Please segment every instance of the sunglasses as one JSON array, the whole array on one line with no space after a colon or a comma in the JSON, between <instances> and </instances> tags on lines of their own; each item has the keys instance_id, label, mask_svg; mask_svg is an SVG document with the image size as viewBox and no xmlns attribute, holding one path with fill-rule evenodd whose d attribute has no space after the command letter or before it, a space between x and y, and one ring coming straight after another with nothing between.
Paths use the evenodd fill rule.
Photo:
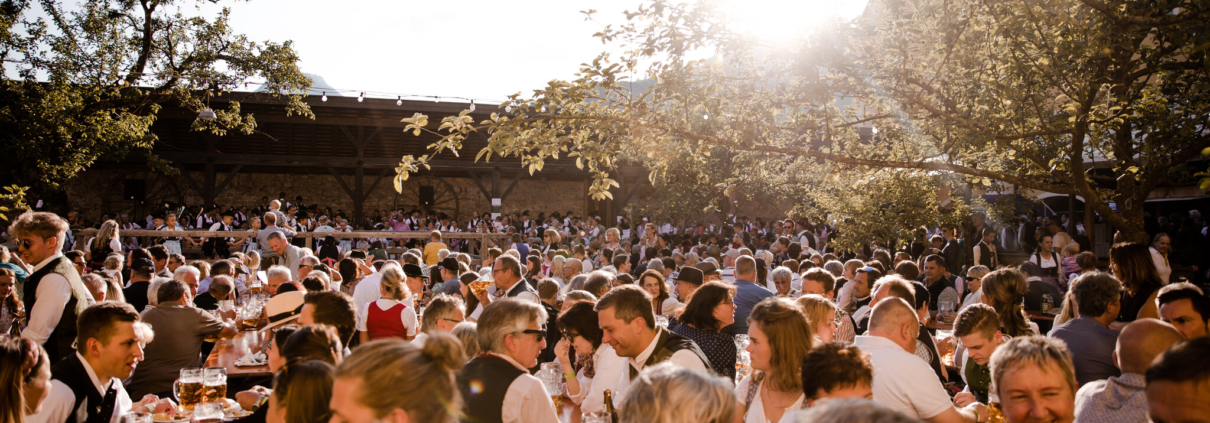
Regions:
<instances>
[{"instance_id":1,"label":"sunglasses","mask_svg":"<svg viewBox=\"0 0 1210 423\"><path fill-rule=\"evenodd\" d=\"M547 335L547 330L545 329L527 329L522 331L521 332L521 333L528 334L534 334L539 335L539 338L545 338Z\"/></svg>"},{"instance_id":2,"label":"sunglasses","mask_svg":"<svg viewBox=\"0 0 1210 423\"><path fill-rule=\"evenodd\" d=\"M16 243L16 245L20 248L28 249L30 248L32 244L32 240L26 239L19 239Z\"/></svg>"}]
</instances>

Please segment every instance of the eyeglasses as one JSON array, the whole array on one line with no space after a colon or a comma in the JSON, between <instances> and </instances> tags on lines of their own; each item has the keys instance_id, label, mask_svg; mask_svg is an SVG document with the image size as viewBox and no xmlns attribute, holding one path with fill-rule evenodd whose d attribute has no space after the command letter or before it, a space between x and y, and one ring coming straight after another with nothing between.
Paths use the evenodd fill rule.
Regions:
<instances>
[{"instance_id":1,"label":"eyeglasses","mask_svg":"<svg viewBox=\"0 0 1210 423\"><path fill-rule=\"evenodd\" d=\"M522 331L521 332L521 333L528 334L534 334L539 335L539 338L545 338L547 335L547 330L545 329L527 329Z\"/></svg>"},{"instance_id":2,"label":"eyeglasses","mask_svg":"<svg viewBox=\"0 0 1210 423\"><path fill-rule=\"evenodd\" d=\"M32 243L32 240L26 239L19 239L16 243L19 249L20 248L29 249Z\"/></svg>"}]
</instances>

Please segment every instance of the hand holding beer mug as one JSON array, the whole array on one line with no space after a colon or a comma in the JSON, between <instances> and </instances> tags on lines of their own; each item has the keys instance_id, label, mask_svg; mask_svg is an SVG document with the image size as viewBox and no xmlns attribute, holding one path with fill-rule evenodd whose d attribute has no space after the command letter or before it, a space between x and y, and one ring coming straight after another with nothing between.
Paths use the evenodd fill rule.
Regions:
<instances>
[{"instance_id":1,"label":"hand holding beer mug","mask_svg":"<svg viewBox=\"0 0 1210 423\"><path fill-rule=\"evenodd\" d=\"M192 411L195 405L201 402L203 386L204 371L200 368L186 368L180 370L180 375L178 380L173 383L173 392L183 411Z\"/></svg>"},{"instance_id":2,"label":"hand holding beer mug","mask_svg":"<svg viewBox=\"0 0 1210 423\"><path fill-rule=\"evenodd\" d=\"M204 373L201 399L201 403L220 402L226 397L227 383L226 367L210 367L204 369ZM220 413L222 408L220 403Z\"/></svg>"}]
</instances>

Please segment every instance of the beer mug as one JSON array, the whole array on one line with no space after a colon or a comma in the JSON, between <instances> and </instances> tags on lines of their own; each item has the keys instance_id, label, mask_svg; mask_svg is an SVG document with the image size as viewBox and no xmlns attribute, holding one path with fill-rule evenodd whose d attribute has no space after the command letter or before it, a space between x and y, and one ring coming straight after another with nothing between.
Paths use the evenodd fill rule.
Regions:
<instances>
[{"instance_id":1,"label":"beer mug","mask_svg":"<svg viewBox=\"0 0 1210 423\"><path fill-rule=\"evenodd\" d=\"M204 369L202 393L201 402L205 403L212 402L218 402L226 397L227 385L227 376L225 367L209 367Z\"/></svg>"},{"instance_id":2,"label":"beer mug","mask_svg":"<svg viewBox=\"0 0 1210 423\"><path fill-rule=\"evenodd\" d=\"M173 383L173 393L182 409L188 411L192 411L195 405L201 402L204 372L202 368L186 368L180 370L179 379Z\"/></svg>"},{"instance_id":3,"label":"beer mug","mask_svg":"<svg viewBox=\"0 0 1210 423\"><path fill-rule=\"evenodd\" d=\"M610 423L612 422L610 413L606 411L599 411L595 412L586 412L582 413L582 423Z\"/></svg>"},{"instance_id":4,"label":"beer mug","mask_svg":"<svg viewBox=\"0 0 1210 423\"><path fill-rule=\"evenodd\" d=\"M223 403L221 402L205 402L197 405L195 408L193 415L192 422L197 423L221 423L225 417Z\"/></svg>"}]
</instances>

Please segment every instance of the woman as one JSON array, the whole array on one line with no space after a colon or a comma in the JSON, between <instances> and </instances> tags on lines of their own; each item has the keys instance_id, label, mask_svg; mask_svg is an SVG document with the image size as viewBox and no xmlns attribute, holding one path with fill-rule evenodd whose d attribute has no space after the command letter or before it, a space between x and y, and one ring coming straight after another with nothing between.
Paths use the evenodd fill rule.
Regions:
<instances>
[{"instance_id":1,"label":"woman","mask_svg":"<svg viewBox=\"0 0 1210 423\"><path fill-rule=\"evenodd\" d=\"M335 266L340 259L341 255L337 240L333 235L325 235L322 245L318 248L317 256L321 261L329 266Z\"/></svg>"},{"instance_id":2,"label":"woman","mask_svg":"<svg viewBox=\"0 0 1210 423\"><path fill-rule=\"evenodd\" d=\"M1041 278L1044 282L1051 284L1061 291L1065 290L1059 285L1060 259L1054 250L1053 239L1051 235L1048 234L1041 237L1038 248L1029 258L1029 262L1039 266L1042 270L1043 274Z\"/></svg>"},{"instance_id":3,"label":"woman","mask_svg":"<svg viewBox=\"0 0 1210 423\"><path fill-rule=\"evenodd\" d=\"M747 349L751 356L752 375L746 377L737 385L735 392L744 410L744 421L750 423L779 422L785 412L801 409L804 400L801 377L801 362L813 345L813 335L808 321L801 308L794 301L778 298L768 298L757 304L748 317L750 342Z\"/></svg>"},{"instance_id":4,"label":"woman","mask_svg":"<svg viewBox=\"0 0 1210 423\"><path fill-rule=\"evenodd\" d=\"M644 423L649 422L672 423L733 423L739 411L731 390L732 381L684 368L665 362L644 370L628 390L619 407L618 421L622 423Z\"/></svg>"},{"instance_id":5,"label":"woman","mask_svg":"<svg viewBox=\"0 0 1210 423\"><path fill-rule=\"evenodd\" d=\"M274 377L273 392L269 402L269 411L265 421L273 423L326 423L330 420L329 404L333 395L334 367L330 364L316 359L286 364Z\"/></svg>"},{"instance_id":6,"label":"woman","mask_svg":"<svg viewBox=\"0 0 1210 423\"><path fill-rule=\"evenodd\" d=\"M644 226L645 230L639 244L642 245L641 254L645 254L648 248L653 248L660 249L665 248L665 241L658 235L656 227L654 223L648 223ZM646 257L640 256L640 260Z\"/></svg>"},{"instance_id":7,"label":"woman","mask_svg":"<svg viewBox=\"0 0 1210 423\"><path fill-rule=\"evenodd\" d=\"M978 265L970 268L967 272L967 277L965 280L966 288L962 294L962 303L959 311L973 304L982 302L982 295L981 291L982 285L982 279L991 271L986 266Z\"/></svg>"},{"instance_id":8,"label":"woman","mask_svg":"<svg viewBox=\"0 0 1210 423\"><path fill-rule=\"evenodd\" d=\"M1122 283L1121 310L1117 321L1110 325L1111 329L1120 330L1128 323L1141 318L1158 318L1156 302L1156 296L1159 290L1163 285L1147 245L1139 243L1117 243L1110 249L1110 268L1112 272Z\"/></svg>"},{"instance_id":9,"label":"woman","mask_svg":"<svg viewBox=\"0 0 1210 423\"><path fill-rule=\"evenodd\" d=\"M792 286L793 282L793 273L787 266L780 266L771 271L769 278L772 282L774 288L774 292L778 297L791 299L798 298L799 294L797 290L794 290Z\"/></svg>"},{"instance_id":10,"label":"woman","mask_svg":"<svg viewBox=\"0 0 1210 423\"><path fill-rule=\"evenodd\" d=\"M122 246L117 222L112 220L106 220L101 226L96 235L91 241L85 245L86 258L90 269L99 269L103 267L104 261L110 253L122 253Z\"/></svg>"},{"instance_id":11,"label":"woman","mask_svg":"<svg viewBox=\"0 0 1210 423\"><path fill-rule=\"evenodd\" d=\"M678 318L678 322L670 331L694 341L706 355L713 370L718 374L731 380L735 380L736 348L734 338L729 331L724 333L723 329L733 324L735 308L734 299L736 290L733 286L719 282L709 282L704 284L694 292Z\"/></svg>"},{"instance_id":12,"label":"woman","mask_svg":"<svg viewBox=\"0 0 1210 423\"><path fill-rule=\"evenodd\" d=\"M605 231L605 235L606 241L602 248L606 249L615 250L621 248L620 242L621 236L619 229L615 227L612 227Z\"/></svg>"},{"instance_id":13,"label":"woman","mask_svg":"<svg viewBox=\"0 0 1210 423\"><path fill-rule=\"evenodd\" d=\"M676 300L671 298L666 281L660 272L655 270L646 270L639 278L639 284L646 292L652 296L653 309L656 315L661 315L666 316L671 314L679 305Z\"/></svg>"},{"instance_id":14,"label":"woman","mask_svg":"<svg viewBox=\"0 0 1210 423\"><path fill-rule=\"evenodd\" d=\"M814 345L832 343L837 332L836 317L837 306L834 302L822 296L813 294L808 294L797 299L796 301L803 310L811 326L812 333L814 333Z\"/></svg>"},{"instance_id":15,"label":"woman","mask_svg":"<svg viewBox=\"0 0 1210 423\"><path fill-rule=\"evenodd\" d=\"M554 351L566 380L564 392L575 404L580 404L582 412L597 412L603 409L604 390L611 388L609 381L594 385L593 381L598 371L605 375L615 375L626 370L628 365L625 358L620 358L608 344L602 345L603 333L598 324L598 318L592 302L578 302L560 314L557 320L558 328L565 335L556 346ZM570 351L574 348L576 357L573 362Z\"/></svg>"},{"instance_id":16,"label":"woman","mask_svg":"<svg viewBox=\"0 0 1210 423\"><path fill-rule=\"evenodd\" d=\"M31 340L23 338L0 336L0 423L23 423L26 417L41 412L42 405L51 390L51 375L49 359L41 346Z\"/></svg>"},{"instance_id":17,"label":"woman","mask_svg":"<svg viewBox=\"0 0 1210 423\"><path fill-rule=\"evenodd\" d=\"M470 288L470 284L478 280L480 276L473 272L466 272L459 275L460 289L459 293L465 302L466 310L472 310L466 317L466 321L473 322L477 322L478 317L482 312L483 308L478 299L473 293Z\"/></svg>"},{"instance_id":18,"label":"woman","mask_svg":"<svg viewBox=\"0 0 1210 423\"><path fill-rule=\"evenodd\" d=\"M553 249L557 249L558 245L562 239L561 235L556 230L548 228L544 232L544 245L545 247L542 252L544 254Z\"/></svg>"},{"instance_id":19,"label":"woman","mask_svg":"<svg viewBox=\"0 0 1210 423\"><path fill-rule=\"evenodd\" d=\"M556 281L561 287L566 285L566 282L563 278L563 273L564 263L566 259L564 256L556 255L550 260L550 266L548 270L548 278Z\"/></svg>"},{"instance_id":20,"label":"woman","mask_svg":"<svg viewBox=\"0 0 1210 423\"><path fill-rule=\"evenodd\" d=\"M25 312L23 303L17 296L14 288L16 283L16 279L15 272L8 268L0 267L0 336L5 335L19 335L25 324Z\"/></svg>"},{"instance_id":21,"label":"woman","mask_svg":"<svg viewBox=\"0 0 1210 423\"><path fill-rule=\"evenodd\" d=\"M405 283L406 279L401 268L392 262L383 268L380 284L380 299L369 303L361 310L359 321L360 341L364 343L383 338L399 338L409 341L416 336L418 327L417 315L411 301L412 295Z\"/></svg>"},{"instance_id":22,"label":"woman","mask_svg":"<svg viewBox=\"0 0 1210 423\"><path fill-rule=\"evenodd\" d=\"M1039 335L1038 325L1030 321L1025 313L1022 303L1027 290L1027 284L1024 275L1015 270L1009 269L1001 269L988 273L982 280L982 291L981 302L992 307L996 311L1000 321L1002 334L1012 337Z\"/></svg>"},{"instance_id":23,"label":"woman","mask_svg":"<svg viewBox=\"0 0 1210 423\"><path fill-rule=\"evenodd\" d=\"M361 346L336 369L333 399L330 404L334 422L349 423L398 422L425 423L453 423L457 421L452 413L462 409L462 400L455 383L454 374L466 359L457 338L443 333L433 333L420 348L400 340L383 340Z\"/></svg>"},{"instance_id":24,"label":"woman","mask_svg":"<svg viewBox=\"0 0 1210 423\"><path fill-rule=\"evenodd\" d=\"M532 255L526 256L526 270L525 279L535 284L541 277L542 271L541 260L538 256Z\"/></svg>"},{"instance_id":25,"label":"woman","mask_svg":"<svg viewBox=\"0 0 1210 423\"><path fill-rule=\"evenodd\" d=\"M356 286L364 276L358 264L354 259L347 258L339 261L337 266L342 282L339 290L352 297Z\"/></svg>"}]
</instances>

